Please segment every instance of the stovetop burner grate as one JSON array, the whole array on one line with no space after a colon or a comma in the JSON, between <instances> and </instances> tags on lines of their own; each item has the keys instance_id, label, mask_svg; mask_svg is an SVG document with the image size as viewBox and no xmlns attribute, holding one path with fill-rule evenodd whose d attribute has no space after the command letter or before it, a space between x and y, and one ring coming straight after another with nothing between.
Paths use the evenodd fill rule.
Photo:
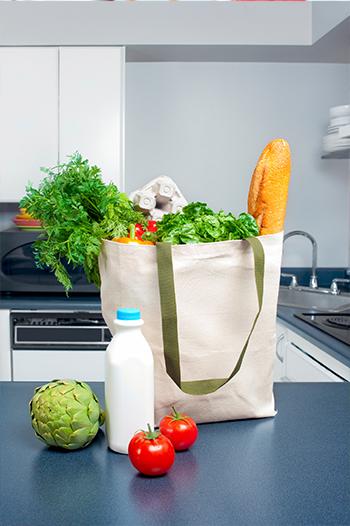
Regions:
<instances>
[{"instance_id":1,"label":"stovetop burner grate","mask_svg":"<svg viewBox=\"0 0 350 526\"><path fill-rule=\"evenodd\" d=\"M350 329L350 317L346 316L333 316L327 318L327 322L332 326L333 326L345 329Z\"/></svg>"},{"instance_id":2,"label":"stovetop burner grate","mask_svg":"<svg viewBox=\"0 0 350 526\"><path fill-rule=\"evenodd\" d=\"M294 316L299 319L344 343L350 347L350 310L348 309L341 312L313 312L295 313Z\"/></svg>"}]
</instances>

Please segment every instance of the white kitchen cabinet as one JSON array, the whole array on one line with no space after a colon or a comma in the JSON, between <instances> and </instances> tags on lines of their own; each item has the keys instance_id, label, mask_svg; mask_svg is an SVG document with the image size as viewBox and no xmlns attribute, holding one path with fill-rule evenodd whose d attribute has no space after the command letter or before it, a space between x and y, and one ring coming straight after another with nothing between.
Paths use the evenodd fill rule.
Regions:
<instances>
[{"instance_id":1,"label":"white kitchen cabinet","mask_svg":"<svg viewBox=\"0 0 350 526\"><path fill-rule=\"evenodd\" d=\"M277 325L277 336L276 357L274 375L274 381L309 382L335 382L350 381L350 368L294 331L288 326L278 320Z\"/></svg>"},{"instance_id":2,"label":"white kitchen cabinet","mask_svg":"<svg viewBox=\"0 0 350 526\"><path fill-rule=\"evenodd\" d=\"M119 188L124 189L124 47L67 47L63 48L25 47L4 48L0 49L0 126L1 162L0 168L1 202L17 202L23 197L28 180L37 186L43 176L40 166L50 167L67 160L67 156L78 150L93 164L98 165L106 182L113 181Z\"/></svg>"},{"instance_id":3,"label":"white kitchen cabinet","mask_svg":"<svg viewBox=\"0 0 350 526\"><path fill-rule=\"evenodd\" d=\"M1 309L0 312L0 381L11 381L11 354L10 331L10 311L5 309Z\"/></svg>"},{"instance_id":4,"label":"white kitchen cabinet","mask_svg":"<svg viewBox=\"0 0 350 526\"><path fill-rule=\"evenodd\" d=\"M36 186L42 177L40 166L52 166L57 164L58 156L58 48L0 48L0 139L1 159L0 168L1 202L17 202L22 198L25 192L25 187L30 180Z\"/></svg>"},{"instance_id":5,"label":"white kitchen cabinet","mask_svg":"<svg viewBox=\"0 0 350 526\"><path fill-rule=\"evenodd\" d=\"M288 343L286 349L286 378L288 381L309 382L342 382L344 380L329 370L311 356L292 343Z\"/></svg>"},{"instance_id":6,"label":"white kitchen cabinet","mask_svg":"<svg viewBox=\"0 0 350 526\"><path fill-rule=\"evenodd\" d=\"M46 382L58 378L68 378L86 381L104 381L104 351L69 351L13 350L13 380L18 381L35 381Z\"/></svg>"},{"instance_id":7,"label":"white kitchen cabinet","mask_svg":"<svg viewBox=\"0 0 350 526\"><path fill-rule=\"evenodd\" d=\"M77 150L94 164L98 165L101 169L103 179L107 182L113 181L120 188L124 187L123 175L124 169L124 48L112 47L63 47L59 49L60 79L59 87L60 99L60 117L59 152L60 162L66 161L66 156Z\"/></svg>"}]
</instances>

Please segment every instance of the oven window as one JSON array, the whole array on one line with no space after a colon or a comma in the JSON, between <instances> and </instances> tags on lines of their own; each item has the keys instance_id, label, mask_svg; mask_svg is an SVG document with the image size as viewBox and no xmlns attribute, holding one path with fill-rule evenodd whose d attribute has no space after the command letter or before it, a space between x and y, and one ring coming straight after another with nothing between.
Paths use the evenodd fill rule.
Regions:
<instances>
[{"instance_id":1,"label":"oven window","mask_svg":"<svg viewBox=\"0 0 350 526\"><path fill-rule=\"evenodd\" d=\"M3 255L1 263L2 269L2 275L15 280L18 284L43 285L57 285L57 281L53 273L47 269L41 269L36 266L33 253L32 243L27 243L16 248ZM73 284L87 285L87 281L84 273L80 267L74 269L67 264L66 267L71 277Z\"/></svg>"}]
</instances>

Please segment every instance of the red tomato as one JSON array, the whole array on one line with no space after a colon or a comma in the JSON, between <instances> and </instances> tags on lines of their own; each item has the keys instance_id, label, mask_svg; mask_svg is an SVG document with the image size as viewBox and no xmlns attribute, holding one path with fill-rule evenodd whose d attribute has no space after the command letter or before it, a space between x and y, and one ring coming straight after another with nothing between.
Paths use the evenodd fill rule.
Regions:
<instances>
[{"instance_id":1,"label":"red tomato","mask_svg":"<svg viewBox=\"0 0 350 526\"><path fill-rule=\"evenodd\" d=\"M182 415L173 408L173 414L165 416L161 421L159 426L160 432L170 440L177 451L185 450L191 447L197 439L198 433L198 429L193 419L186 415Z\"/></svg>"},{"instance_id":2,"label":"red tomato","mask_svg":"<svg viewBox=\"0 0 350 526\"><path fill-rule=\"evenodd\" d=\"M128 447L128 452L130 460L134 467L144 475L157 476L165 474L173 465L175 458L175 453L174 448L170 440L157 431L152 431L150 427L148 431L139 431L131 440Z\"/></svg>"}]
</instances>

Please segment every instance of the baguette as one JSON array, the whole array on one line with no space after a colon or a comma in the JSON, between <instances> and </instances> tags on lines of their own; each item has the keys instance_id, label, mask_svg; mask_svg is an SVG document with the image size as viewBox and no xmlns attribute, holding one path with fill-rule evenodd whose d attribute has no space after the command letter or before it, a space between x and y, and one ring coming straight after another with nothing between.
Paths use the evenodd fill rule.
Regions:
<instances>
[{"instance_id":1,"label":"baguette","mask_svg":"<svg viewBox=\"0 0 350 526\"><path fill-rule=\"evenodd\" d=\"M259 234L262 235L277 233L283 231L286 209L291 166L290 149L288 142L283 139L275 139L266 146L261 155L252 176L248 198L248 211L256 220L259 227Z\"/></svg>"}]
</instances>

